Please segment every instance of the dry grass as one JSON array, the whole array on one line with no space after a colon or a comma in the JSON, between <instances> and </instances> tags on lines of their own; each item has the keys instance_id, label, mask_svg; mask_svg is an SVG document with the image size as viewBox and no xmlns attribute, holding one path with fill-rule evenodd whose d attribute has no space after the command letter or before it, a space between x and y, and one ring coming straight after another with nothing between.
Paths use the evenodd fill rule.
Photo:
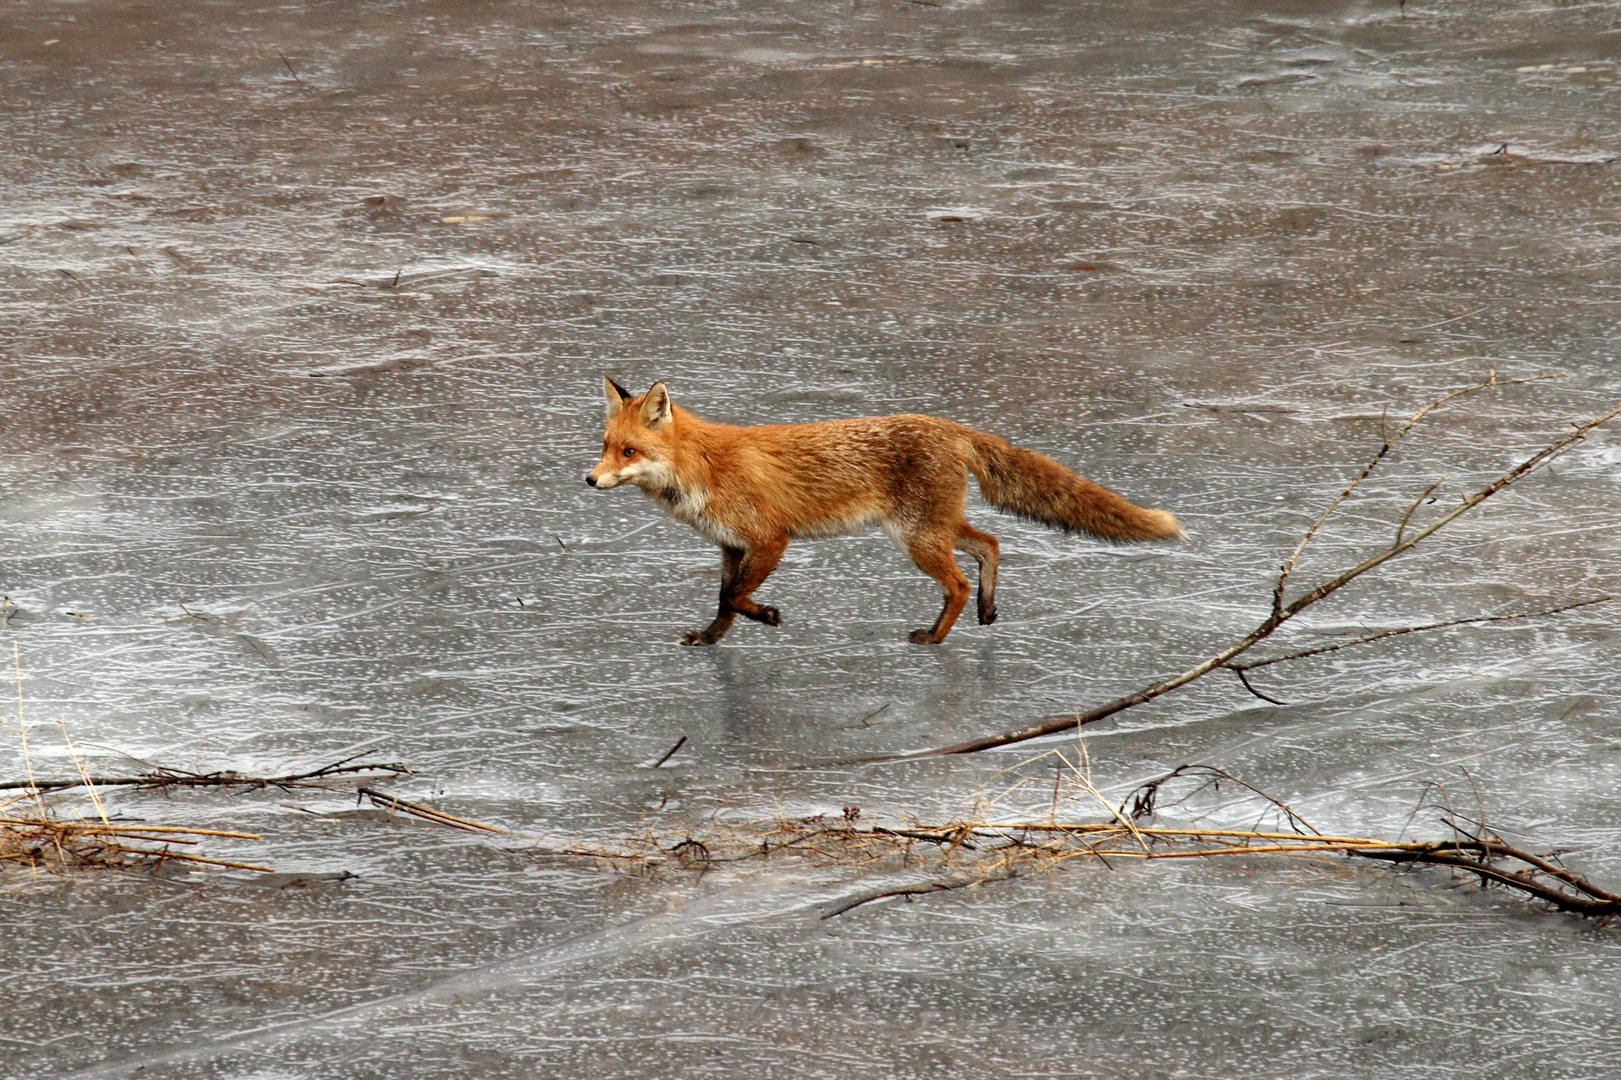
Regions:
<instances>
[{"instance_id":1,"label":"dry grass","mask_svg":"<svg viewBox=\"0 0 1621 1080\"><path fill-rule=\"evenodd\" d=\"M133 869L155 869L170 861L272 873L272 867L207 857L177 848L194 847L203 837L260 840L257 834L236 831L104 821L60 821L51 806L16 808L17 800L0 808L0 866L55 873L88 868Z\"/></svg>"},{"instance_id":2,"label":"dry grass","mask_svg":"<svg viewBox=\"0 0 1621 1080\"><path fill-rule=\"evenodd\" d=\"M196 847L203 837L260 840L260 835L237 831L110 820L98 787L83 763L64 724L58 724L67 755L78 774L78 780L52 783L36 781L29 744L30 725L24 720L20 652L14 642L14 669L17 693L16 731L27 780L5 786L19 792L0 802L0 868L56 873L85 868L156 869L171 861L224 868L273 873L271 867L214 858L179 849ZM82 788L81 797L60 796L54 789Z\"/></svg>"}]
</instances>

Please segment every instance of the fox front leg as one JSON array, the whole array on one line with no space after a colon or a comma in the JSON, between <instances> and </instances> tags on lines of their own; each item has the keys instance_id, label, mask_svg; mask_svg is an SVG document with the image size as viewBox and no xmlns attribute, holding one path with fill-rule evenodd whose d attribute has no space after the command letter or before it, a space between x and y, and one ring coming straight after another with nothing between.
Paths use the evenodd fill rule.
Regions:
<instances>
[{"instance_id":1,"label":"fox front leg","mask_svg":"<svg viewBox=\"0 0 1621 1080\"><path fill-rule=\"evenodd\" d=\"M715 644L729 630L737 614L771 626L780 625L780 613L776 608L755 603L749 596L774 569L787 545L787 537L783 536L750 550L727 546L723 547L722 578L717 616L705 630L690 632L681 639L682 644L698 646Z\"/></svg>"},{"instance_id":2,"label":"fox front leg","mask_svg":"<svg viewBox=\"0 0 1621 1080\"><path fill-rule=\"evenodd\" d=\"M719 641L730 628L737 612L727 603L727 595L735 580L745 554L742 549L722 546L722 576L718 611L712 623L703 630L689 632L680 639L681 644L689 646L711 645Z\"/></svg>"}]
</instances>

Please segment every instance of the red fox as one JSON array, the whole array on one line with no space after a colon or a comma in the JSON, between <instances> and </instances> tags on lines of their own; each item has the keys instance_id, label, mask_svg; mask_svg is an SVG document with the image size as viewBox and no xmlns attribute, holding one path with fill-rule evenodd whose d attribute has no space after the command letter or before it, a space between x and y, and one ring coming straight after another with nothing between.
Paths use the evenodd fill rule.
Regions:
<instances>
[{"instance_id":1,"label":"red fox","mask_svg":"<svg viewBox=\"0 0 1621 1080\"><path fill-rule=\"evenodd\" d=\"M690 525L722 547L722 576L718 613L711 624L680 639L684 645L713 645L730 629L736 615L773 626L780 624L780 611L750 598L778 563L791 539L835 536L879 525L945 593L944 605L932 627L911 631L910 642L935 645L945 638L965 605L970 587L952 552L958 548L974 558L979 567L978 620L987 625L996 619L995 592L999 545L996 538L969 525L964 516L967 475L972 472L988 502L1040 523L1115 540L1186 538L1176 518L1168 512L1140 507L1045 456L949 420L914 414L794 424L741 427L710 423L673 404L664 382L636 397L605 376L606 420L601 460L584 479L598 489L634 483L673 517Z\"/></svg>"}]
</instances>

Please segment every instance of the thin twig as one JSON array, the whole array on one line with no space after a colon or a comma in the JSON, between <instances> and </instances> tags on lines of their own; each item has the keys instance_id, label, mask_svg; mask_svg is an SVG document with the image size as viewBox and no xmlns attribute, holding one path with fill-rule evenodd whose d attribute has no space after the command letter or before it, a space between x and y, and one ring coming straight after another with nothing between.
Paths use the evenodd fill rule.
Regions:
<instances>
[{"instance_id":1,"label":"thin twig","mask_svg":"<svg viewBox=\"0 0 1621 1080\"><path fill-rule=\"evenodd\" d=\"M1399 522L1395 535L1394 542L1400 544L1407 525L1418 508L1447 478L1451 474L1444 474L1413 501Z\"/></svg>"},{"instance_id":2,"label":"thin twig","mask_svg":"<svg viewBox=\"0 0 1621 1080\"><path fill-rule=\"evenodd\" d=\"M502 833L508 831L503 828L456 816L424 806L406 801L388 793L383 793L362 785L356 789L358 794L368 797L376 807L388 809L392 813L397 811L466 831Z\"/></svg>"},{"instance_id":3,"label":"thin twig","mask_svg":"<svg viewBox=\"0 0 1621 1080\"><path fill-rule=\"evenodd\" d=\"M1156 798L1161 788L1171 781L1188 776L1201 776L1209 784L1218 787L1222 780L1243 788L1276 808L1292 826L1304 829L1315 837L1321 837L1321 832L1280 799L1223 769L1205 764L1183 764L1166 774L1142 784L1132 793L1133 805L1131 817L1135 819L1154 815L1156 808ZM1202 790L1202 786L1178 802L1183 801Z\"/></svg>"},{"instance_id":4,"label":"thin twig","mask_svg":"<svg viewBox=\"0 0 1621 1080\"><path fill-rule=\"evenodd\" d=\"M1223 665L1241 676L1243 672L1285 661L1325 654L1369 643L1391 637L1460 625L1481 624L1547 616L1611 601L1613 597L1606 596L1534 612L1524 612L1501 615L1464 618L1383 631L1351 640L1259 660Z\"/></svg>"},{"instance_id":5,"label":"thin twig","mask_svg":"<svg viewBox=\"0 0 1621 1080\"><path fill-rule=\"evenodd\" d=\"M1250 682L1246 673L1247 669L1229 664L1225 666L1232 670L1247 691L1259 699L1281 707L1286 707L1288 703L1269 696L1256 689Z\"/></svg>"},{"instance_id":6,"label":"thin twig","mask_svg":"<svg viewBox=\"0 0 1621 1080\"><path fill-rule=\"evenodd\" d=\"M688 737L686 735L682 735L675 744L658 759L650 768L655 769L659 768L679 751L686 742Z\"/></svg>"},{"instance_id":7,"label":"thin twig","mask_svg":"<svg viewBox=\"0 0 1621 1080\"><path fill-rule=\"evenodd\" d=\"M1281 614L1285 587L1300 557L1319 529L1335 511L1423 418L1456 398L1488 388L1541 381L1559 377L1552 375L1543 375L1513 380L1497 380L1494 370L1486 381L1451 391L1434 400L1411 416L1394 437L1384 437L1385 419L1381 417L1382 445L1337 497L1333 499L1308 529L1281 568L1274 588L1273 608L1274 614Z\"/></svg>"},{"instance_id":8,"label":"thin twig","mask_svg":"<svg viewBox=\"0 0 1621 1080\"><path fill-rule=\"evenodd\" d=\"M824 921L844 914L866 904L889 898L903 896L909 897L957 890L993 882L1009 880L1017 875L1010 874L1000 877L982 877L942 882L930 882L867 894L845 903L823 914L820 918Z\"/></svg>"},{"instance_id":9,"label":"thin twig","mask_svg":"<svg viewBox=\"0 0 1621 1080\"><path fill-rule=\"evenodd\" d=\"M307 88L298 74L291 64L282 52L278 48L274 50L290 74L301 88Z\"/></svg>"}]
</instances>

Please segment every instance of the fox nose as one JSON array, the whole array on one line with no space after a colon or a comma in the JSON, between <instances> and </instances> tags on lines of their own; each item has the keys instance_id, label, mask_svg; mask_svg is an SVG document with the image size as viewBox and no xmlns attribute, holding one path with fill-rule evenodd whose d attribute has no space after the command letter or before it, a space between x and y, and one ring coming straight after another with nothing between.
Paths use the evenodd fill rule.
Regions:
<instances>
[{"instance_id":1,"label":"fox nose","mask_svg":"<svg viewBox=\"0 0 1621 1080\"><path fill-rule=\"evenodd\" d=\"M585 482L588 486L597 487L597 480L589 474L585 478Z\"/></svg>"}]
</instances>

